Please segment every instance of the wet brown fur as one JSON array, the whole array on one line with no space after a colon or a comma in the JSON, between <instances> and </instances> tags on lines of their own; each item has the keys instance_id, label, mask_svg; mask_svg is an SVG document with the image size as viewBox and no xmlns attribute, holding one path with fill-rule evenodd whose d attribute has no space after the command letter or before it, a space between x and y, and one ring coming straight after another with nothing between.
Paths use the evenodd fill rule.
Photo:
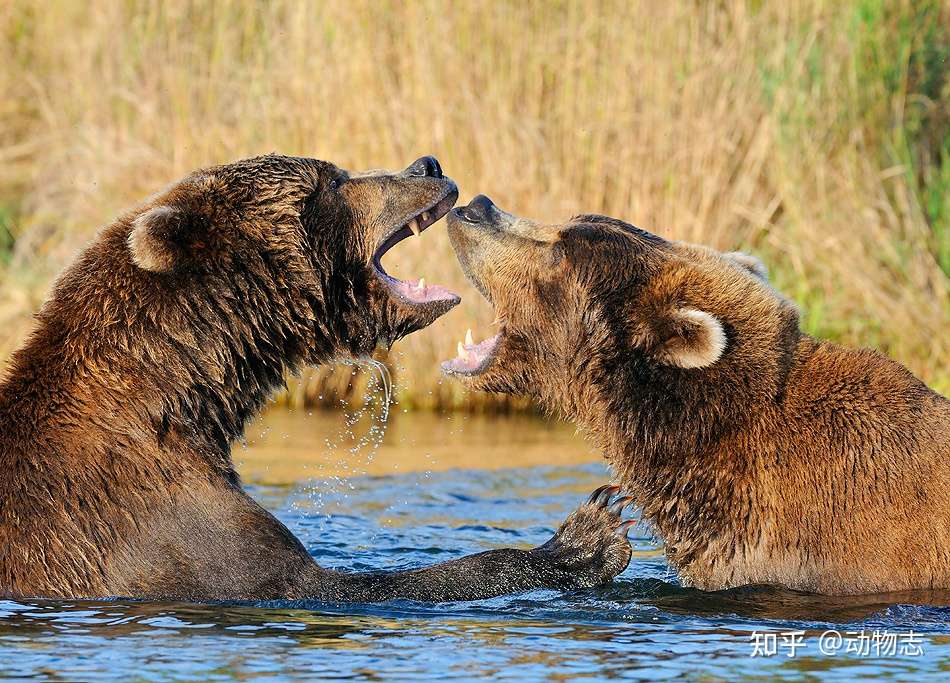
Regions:
<instances>
[{"instance_id":1,"label":"wet brown fur","mask_svg":"<svg viewBox=\"0 0 950 683\"><path fill-rule=\"evenodd\" d=\"M379 600L401 597L430 600L475 598L534 587L591 585L608 579L625 567L630 550L612 534L618 518L593 509L578 514L593 529L588 549L557 543L557 551L494 551L410 572L347 574L322 569L284 526L243 492L230 458L230 444L287 373L300 365L362 356L432 322L456 302L410 304L391 293L371 268L372 253L387 233L442 198L453 203L457 192L432 159L421 159L401 173L352 176L325 161L268 155L194 173L106 227L57 281L26 344L15 353L0 382L0 596L99 597L112 595L200 600L301 598Z\"/></svg>"},{"instance_id":2,"label":"wet brown fur","mask_svg":"<svg viewBox=\"0 0 950 683\"><path fill-rule=\"evenodd\" d=\"M481 374L461 379L480 389L532 395L551 410L576 421L600 447L625 488L634 494L666 543L669 559L686 583L710 590L761 582L828 594L850 594L950 587L950 401L927 388L905 368L875 351L848 349L801 333L797 308L768 284L764 267L753 257L668 241L604 216L580 216L563 225L541 226L483 205L480 210L458 209L449 214L449 232L466 274L493 302L504 333L494 359ZM702 310L718 321L726 344L720 356L709 345L709 329L684 323L677 311ZM702 367L678 367L677 356L706 353L713 361Z\"/></svg>"}]
</instances>

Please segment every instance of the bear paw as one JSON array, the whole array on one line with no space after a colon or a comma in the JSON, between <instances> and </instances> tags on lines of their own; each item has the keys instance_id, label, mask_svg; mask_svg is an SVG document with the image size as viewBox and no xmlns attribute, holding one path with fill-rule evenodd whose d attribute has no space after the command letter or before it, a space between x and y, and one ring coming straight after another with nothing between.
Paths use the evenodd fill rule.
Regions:
<instances>
[{"instance_id":1,"label":"bear paw","mask_svg":"<svg viewBox=\"0 0 950 683\"><path fill-rule=\"evenodd\" d=\"M623 511L634 499L629 496L615 496L621 489L615 485L604 485L595 490L584 504L574 511L561 526L550 540L532 551L548 559L559 572L563 572L574 587L581 588L597 586L608 583L628 566L633 552L626 535L637 520L622 520Z\"/></svg>"}]
</instances>

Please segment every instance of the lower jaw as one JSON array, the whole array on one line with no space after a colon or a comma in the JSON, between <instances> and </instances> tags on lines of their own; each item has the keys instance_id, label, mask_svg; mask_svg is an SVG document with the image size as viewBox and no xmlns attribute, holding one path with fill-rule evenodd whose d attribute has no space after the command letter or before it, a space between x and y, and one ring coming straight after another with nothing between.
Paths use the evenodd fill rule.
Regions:
<instances>
[{"instance_id":1,"label":"lower jaw","mask_svg":"<svg viewBox=\"0 0 950 683\"><path fill-rule=\"evenodd\" d=\"M453 306L461 301L460 297L449 289L440 285L428 285L423 278L417 279L399 280L381 272L380 276L390 290L399 297L412 304L447 303L451 302Z\"/></svg>"},{"instance_id":2,"label":"lower jaw","mask_svg":"<svg viewBox=\"0 0 950 683\"><path fill-rule=\"evenodd\" d=\"M494 361L494 357L501 340L501 332L477 344L473 343L469 330L465 343L460 342L457 349L458 354L455 358L445 361L441 365L443 371L448 374L465 377L476 377L484 373Z\"/></svg>"}]
</instances>

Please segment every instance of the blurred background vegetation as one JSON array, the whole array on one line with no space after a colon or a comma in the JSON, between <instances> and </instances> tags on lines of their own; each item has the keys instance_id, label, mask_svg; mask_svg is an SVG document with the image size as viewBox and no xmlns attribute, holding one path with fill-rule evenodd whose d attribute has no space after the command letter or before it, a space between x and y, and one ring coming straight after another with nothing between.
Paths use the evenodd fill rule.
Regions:
<instances>
[{"instance_id":1,"label":"blurred background vegetation","mask_svg":"<svg viewBox=\"0 0 950 683\"><path fill-rule=\"evenodd\" d=\"M801 305L806 331L851 345L880 347L946 394L950 389L950 4L944 0L641 2L606 0L538 2L254 1L156 3L106 0L6 1L0 14L0 359L23 339L53 277L97 230L121 212L194 168L270 151L325 158L347 168L403 167L421 154L434 153L460 185L463 202L482 191L513 212L558 221L580 212L606 212L663 235L756 253L767 263L778 287ZM403 341L391 359L402 406L489 408L500 405L439 379L438 360L451 356L467 326L486 337L492 311L461 277L441 225L394 251L388 269L449 285L464 295L463 304L434 326ZM347 369L313 371L292 382L285 400L295 404L334 401L361 390Z\"/></svg>"}]
</instances>

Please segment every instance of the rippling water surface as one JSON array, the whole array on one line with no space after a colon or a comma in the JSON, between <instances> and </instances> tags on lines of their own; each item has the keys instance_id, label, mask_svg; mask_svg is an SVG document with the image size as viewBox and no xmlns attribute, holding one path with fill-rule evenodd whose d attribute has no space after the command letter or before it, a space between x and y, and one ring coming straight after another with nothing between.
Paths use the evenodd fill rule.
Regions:
<instances>
[{"instance_id":1,"label":"rippling water surface","mask_svg":"<svg viewBox=\"0 0 950 683\"><path fill-rule=\"evenodd\" d=\"M566 594L544 591L478 602L431 606L404 602L360 606L304 602L237 605L160 604L118 600L104 602L0 601L0 677L45 680L283 680L342 679L407 680L500 678L514 680L573 680L619 678L650 680L950 680L950 594L925 594L829 599L761 587L711 594L680 588L647 528L635 534L635 562L609 587ZM609 476L606 469L569 427L523 418L394 415L384 440L378 424L355 415L272 412L249 431L249 446L234 454L251 494L289 526L323 565L350 570L409 568L502 546L528 547L543 542L571 509ZM871 640L875 631L899 637L897 654L862 654L861 631ZM776 656L752 657L756 632L776 637ZM834 646L826 631L837 631L842 639L838 654L821 655L819 645ZM791 658L785 643L800 643Z\"/></svg>"}]
</instances>

